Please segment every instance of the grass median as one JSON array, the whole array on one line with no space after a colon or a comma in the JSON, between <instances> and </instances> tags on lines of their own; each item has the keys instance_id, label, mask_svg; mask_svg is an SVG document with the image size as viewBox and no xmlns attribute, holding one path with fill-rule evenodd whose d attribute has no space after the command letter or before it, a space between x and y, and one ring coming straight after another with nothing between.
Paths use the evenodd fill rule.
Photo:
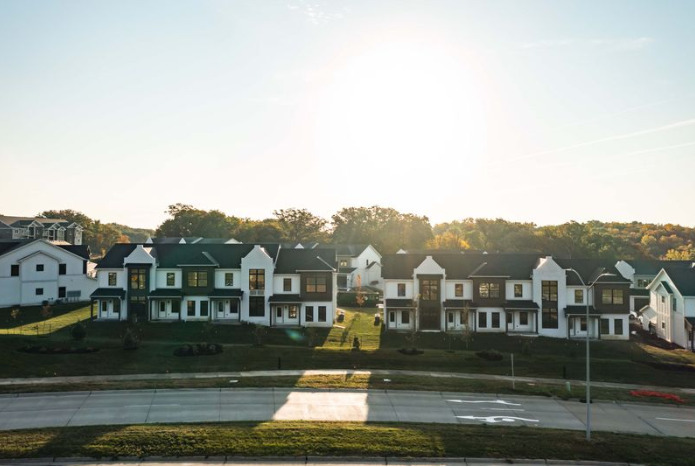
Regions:
<instances>
[{"instance_id":1,"label":"grass median","mask_svg":"<svg viewBox=\"0 0 695 467\"><path fill-rule=\"evenodd\" d=\"M667 438L636 435L595 432L591 442L585 441L583 432L518 427L417 424L298 422L265 422L258 423L109 426L20 430L0 433L0 458L76 457L81 456L109 459L130 456L311 456L476 457L599 461L665 465L690 465L695 447L695 438Z\"/></svg>"}]
</instances>

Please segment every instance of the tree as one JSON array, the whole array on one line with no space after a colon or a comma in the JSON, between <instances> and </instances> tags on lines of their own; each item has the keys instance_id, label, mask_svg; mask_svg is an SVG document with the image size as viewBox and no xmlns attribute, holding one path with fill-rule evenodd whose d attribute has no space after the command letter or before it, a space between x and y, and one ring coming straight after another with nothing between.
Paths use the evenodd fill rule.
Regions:
<instances>
[{"instance_id":1,"label":"tree","mask_svg":"<svg viewBox=\"0 0 695 467\"><path fill-rule=\"evenodd\" d=\"M283 233L276 219L266 219L261 221L249 220L247 219L242 221L236 232L235 238L240 241L247 243L281 242L283 238Z\"/></svg>"},{"instance_id":2,"label":"tree","mask_svg":"<svg viewBox=\"0 0 695 467\"><path fill-rule=\"evenodd\" d=\"M319 242L324 242L327 238L327 233L325 228L327 223L325 219L315 216L306 209L297 209L292 208L273 211L285 241L296 243L312 241Z\"/></svg>"},{"instance_id":3,"label":"tree","mask_svg":"<svg viewBox=\"0 0 695 467\"><path fill-rule=\"evenodd\" d=\"M158 236L173 237L197 237L228 238L233 237L240 223L240 219L234 217L230 217L218 210L204 211L185 204L178 203L169 206L166 212L172 217L164 221L157 229L155 234Z\"/></svg>"},{"instance_id":4,"label":"tree","mask_svg":"<svg viewBox=\"0 0 695 467\"><path fill-rule=\"evenodd\" d=\"M471 311L468 305L469 304L465 304L462 312L461 313L461 327L460 331L461 335L461 338L464 343L467 351L469 348L470 343L473 339L473 331L470 324L471 319Z\"/></svg>"}]
</instances>

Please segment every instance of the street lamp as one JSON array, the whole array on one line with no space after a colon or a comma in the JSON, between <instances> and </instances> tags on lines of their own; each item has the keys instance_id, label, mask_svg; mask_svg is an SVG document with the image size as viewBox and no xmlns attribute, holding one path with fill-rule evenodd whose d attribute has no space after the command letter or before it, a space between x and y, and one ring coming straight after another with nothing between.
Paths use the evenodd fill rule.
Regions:
<instances>
[{"instance_id":1,"label":"street lamp","mask_svg":"<svg viewBox=\"0 0 695 467\"><path fill-rule=\"evenodd\" d=\"M608 276L614 276L613 273L606 272L602 273L594 279L591 286L587 286L579 273L574 268L567 268L567 270L575 273L584 287L587 289L587 296L585 297L586 311L586 406L587 410L586 421L586 440L591 441L591 407L590 384L590 340L589 336L590 332L589 307L589 294L594 285L601 277Z\"/></svg>"}]
</instances>

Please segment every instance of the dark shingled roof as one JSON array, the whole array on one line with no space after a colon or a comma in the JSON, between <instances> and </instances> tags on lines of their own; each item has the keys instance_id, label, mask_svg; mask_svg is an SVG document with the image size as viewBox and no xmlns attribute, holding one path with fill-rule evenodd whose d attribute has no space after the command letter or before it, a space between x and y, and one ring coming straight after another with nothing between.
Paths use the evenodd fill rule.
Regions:
<instances>
[{"instance_id":1,"label":"dark shingled roof","mask_svg":"<svg viewBox=\"0 0 695 467\"><path fill-rule=\"evenodd\" d=\"M335 245L321 244L319 248L331 248L335 250L337 255L342 256L349 256L353 257L358 256L369 246L366 244L355 244Z\"/></svg>"},{"instance_id":2,"label":"dark shingled roof","mask_svg":"<svg viewBox=\"0 0 695 467\"><path fill-rule=\"evenodd\" d=\"M26 239L22 240L12 240L0 241L0 256L22 246L39 240L41 239ZM72 245L68 244L64 245L59 245L51 244L54 246L65 250L86 260L89 260L90 252L88 245Z\"/></svg>"},{"instance_id":3,"label":"dark shingled roof","mask_svg":"<svg viewBox=\"0 0 695 467\"><path fill-rule=\"evenodd\" d=\"M388 307L398 307L413 308L414 306L413 300L409 299L386 299L384 304Z\"/></svg>"},{"instance_id":4,"label":"dark shingled roof","mask_svg":"<svg viewBox=\"0 0 695 467\"><path fill-rule=\"evenodd\" d=\"M124 299L126 295L125 290L121 288L98 288L89 296L92 298L115 298L113 297Z\"/></svg>"},{"instance_id":5,"label":"dark shingled roof","mask_svg":"<svg viewBox=\"0 0 695 467\"><path fill-rule=\"evenodd\" d=\"M630 283L630 281L624 278L615 267L615 261L611 260L595 259L564 259L554 258L557 264L564 269L568 269L572 268L578 272L586 285L594 283L599 276L604 273L608 273L612 275L602 277L597 281L600 283ZM574 286L581 286L582 284L577 275L570 271L567 271L567 285Z\"/></svg>"},{"instance_id":6,"label":"dark shingled roof","mask_svg":"<svg viewBox=\"0 0 695 467\"><path fill-rule=\"evenodd\" d=\"M435 262L445 269L447 280L464 279L472 277L507 277L511 279L530 279L532 271L541 256L537 254L479 254L444 253L431 255L417 254L399 254L385 255L382 260L382 276L386 279L412 279L413 270L421 264L427 256L431 256Z\"/></svg>"},{"instance_id":7,"label":"dark shingled roof","mask_svg":"<svg viewBox=\"0 0 695 467\"><path fill-rule=\"evenodd\" d=\"M627 260L626 262L633 267L636 275L655 275L663 268L668 268L670 269L676 267L680 268L683 267L687 268L691 267L694 262L692 261L681 261L653 260Z\"/></svg>"},{"instance_id":8,"label":"dark shingled roof","mask_svg":"<svg viewBox=\"0 0 695 467\"><path fill-rule=\"evenodd\" d=\"M502 306L506 309L513 310L538 310L539 307L537 303L531 300L509 300Z\"/></svg>"},{"instance_id":9,"label":"dark shingled roof","mask_svg":"<svg viewBox=\"0 0 695 467\"><path fill-rule=\"evenodd\" d=\"M298 303L302 302L301 296L297 294L277 294L269 297L269 302L274 303Z\"/></svg>"},{"instance_id":10,"label":"dark shingled roof","mask_svg":"<svg viewBox=\"0 0 695 467\"><path fill-rule=\"evenodd\" d=\"M586 315L586 305L570 305L565 307L564 312L565 310L565 315ZM589 310L589 315L600 315L600 312L590 305Z\"/></svg>"},{"instance_id":11,"label":"dark shingled roof","mask_svg":"<svg viewBox=\"0 0 695 467\"><path fill-rule=\"evenodd\" d=\"M695 269L680 267L674 267L664 268L666 272L671 279L678 290L683 296L695 296Z\"/></svg>"},{"instance_id":12,"label":"dark shingled roof","mask_svg":"<svg viewBox=\"0 0 695 467\"><path fill-rule=\"evenodd\" d=\"M159 298L180 298L184 295L182 289L156 289L148 293L148 297Z\"/></svg>"},{"instance_id":13,"label":"dark shingled roof","mask_svg":"<svg viewBox=\"0 0 695 467\"><path fill-rule=\"evenodd\" d=\"M295 273L299 271L333 271L336 267L336 255L335 250L320 248L315 249L280 249L275 272L279 274Z\"/></svg>"},{"instance_id":14,"label":"dark shingled roof","mask_svg":"<svg viewBox=\"0 0 695 467\"><path fill-rule=\"evenodd\" d=\"M469 308L473 308L471 300L455 299L446 299L443 304L444 308L465 308L467 305Z\"/></svg>"},{"instance_id":15,"label":"dark shingled roof","mask_svg":"<svg viewBox=\"0 0 695 467\"><path fill-rule=\"evenodd\" d=\"M215 289L207 295L212 298L215 298L242 297L244 292L240 289Z\"/></svg>"}]
</instances>

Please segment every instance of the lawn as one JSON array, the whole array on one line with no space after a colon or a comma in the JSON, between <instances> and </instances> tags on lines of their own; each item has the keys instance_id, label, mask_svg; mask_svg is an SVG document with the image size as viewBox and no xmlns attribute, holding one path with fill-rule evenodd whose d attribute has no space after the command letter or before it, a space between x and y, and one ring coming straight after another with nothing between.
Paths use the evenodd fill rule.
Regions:
<instances>
[{"instance_id":1,"label":"lawn","mask_svg":"<svg viewBox=\"0 0 695 467\"><path fill-rule=\"evenodd\" d=\"M695 447L695 438L673 438L594 432L591 443L585 441L583 432L558 430L494 426L416 424L299 422L265 422L261 423L196 424L77 427L21 430L0 433L0 458L76 457L85 456L107 459L129 456L293 456L432 457L502 458L578 460L666 465L690 465Z\"/></svg>"},{"instance_id":2,"label":"lawn","mask_svg":"<svg viewBox=\"0 0 695 467\"><path fill-rule=\"evenodd\" d=\"M254 344L253 326L223 325L204 323L151 323L87 322L87 338L80 344L70 340L70 328L65 326L42 338L30 334L0 336L0 351L10 356L0 368L0 377L54 376L178 372L204 372L285 369L399 369L511 375L511 352L514 356L515 375L583 380L585 375L584 342L560 339L519 337L489 334L476 334L468 347L458 338L439 333L423 333L416 345L425 352L419 355L405 355L398 350L410 346L404 333L381 333L381 326L374 324L374 309L346 309L345 320L331 328L311 330L273 328L268 330L260 346ZM667 351L637 342L592 341L592 380L652 385L694 387L695 354L685 351ZM101 348L97 353L52 355L30 354L17 351L22 345L37 345L52 347L91 346ZM214 356L175 357L172 352L183 343L195 344L203 342L222 343L225 352ZM122 338L129 326L142 341L138 350L123 351ZM48 321L62 319L68 324L90 316L87 306ZM499 361L488 361L476 355L479 350L499 350L503 358ZM361 351L350 350L355 336L361 341Z\"/></svg>"},{"instance_id":3,"label":"lawn","mask_svg":"<svg viewBox=\"0 0 695 467\"><path fill-rule=\"evenodd\" d=\"M90 318L90 306L83 303L52 305L45 307L41 306L21 307L13 315L13 308L0 308L0 335L16 335L45 336L59 331L66 327Z\"/></svg>"}]
</instances>

